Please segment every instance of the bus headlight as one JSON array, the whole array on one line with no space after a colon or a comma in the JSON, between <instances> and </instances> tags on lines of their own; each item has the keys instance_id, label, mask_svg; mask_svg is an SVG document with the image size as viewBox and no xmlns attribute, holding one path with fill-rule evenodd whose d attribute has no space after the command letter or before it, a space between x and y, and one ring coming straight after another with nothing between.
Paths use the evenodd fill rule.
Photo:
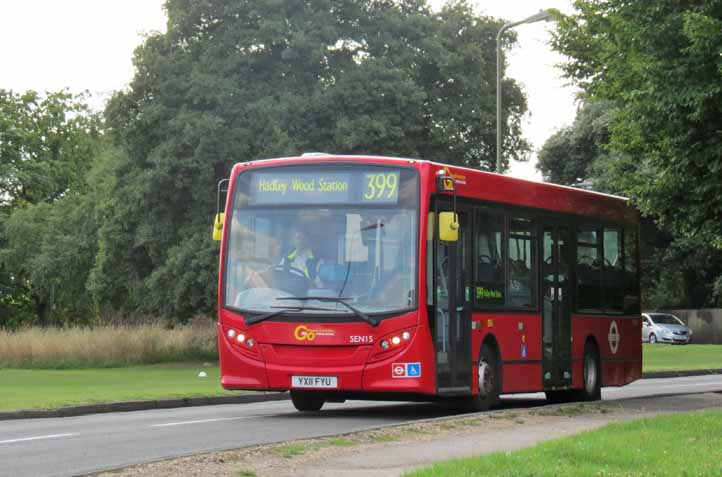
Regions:
<instances>
[{"instance_id":1,"label":"bus headlight","mask_svg":"<svg viewBox=\"0 0 722 477\"><path fill-rule=\"evenodd\" d=\"M409 344L413 337L414 329L406 329L408 330L399 331L383 336L378 342L378 347L375 347L374 352L368 361L373 361L377 359L383 359L390 356L403 349Z\"/></svg>"},{"instance_id":2,"label":"bus headlight","mask_svg":"<svg viewBox=\"0 0 722 477\"><path fill-rule=\"evenodd\" d=\"M228 327L225 332L225 334L233 348L242 351L256 355L258 354L258 352L255 341L252 337L247 335L246 332L242 332L232 328Z\"/></svg>"}]
</instances>

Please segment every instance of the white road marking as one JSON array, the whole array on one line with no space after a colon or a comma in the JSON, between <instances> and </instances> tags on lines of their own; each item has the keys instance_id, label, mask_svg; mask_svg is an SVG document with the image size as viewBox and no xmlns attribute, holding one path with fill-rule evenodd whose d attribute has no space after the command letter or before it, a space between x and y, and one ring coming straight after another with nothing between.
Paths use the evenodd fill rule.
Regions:
<instances>
[{"instance_id":1,"label":"white road marking","mask_svg":"<svg viewBox=\"0 0 722 477\"><path fill-rule=\"evenodd\" d=\"M79 435L79 433L65 433L63 434L58 434L38 436L24 438L12 439L4 440L0 441L0 444L8 444L12 443L30 441L46 439L53 439L57 438L75 436Z\"/></svg>"},{"instance_id":2,"label":"white road marking","mask_svg":"<svg viewBox=\"0 0 722 477\"><path fill-rule=\"evenodd\" d=\"M177 426L183 425L198 424L223 421L240 420L256 418L272 417L274 415L256 415L254 416L244 416L236 417L220 418L216 418L200 420L186 421L157 424L149 426L151 428L157 428Z\"/></svg>"}]
</instances>

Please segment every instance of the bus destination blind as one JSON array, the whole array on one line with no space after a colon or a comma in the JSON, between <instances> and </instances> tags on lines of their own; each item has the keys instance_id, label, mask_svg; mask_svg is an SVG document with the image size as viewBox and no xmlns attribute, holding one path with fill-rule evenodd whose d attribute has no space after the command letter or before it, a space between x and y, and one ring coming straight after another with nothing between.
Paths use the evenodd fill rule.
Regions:
<instances>
[{"instance_id":1,"label":"bus destination blind","mask_svg":"<svg viewBox=\"0 0 722 477\"><path fill-rule=\"evenodd\" d=\"M386 169L330 172L318 171L297 171L278 169L277 170L253 172L250 183L250 205L311 204L394 204L398 203L399 187L399 171Z\"/></svg>"}]
</instances>

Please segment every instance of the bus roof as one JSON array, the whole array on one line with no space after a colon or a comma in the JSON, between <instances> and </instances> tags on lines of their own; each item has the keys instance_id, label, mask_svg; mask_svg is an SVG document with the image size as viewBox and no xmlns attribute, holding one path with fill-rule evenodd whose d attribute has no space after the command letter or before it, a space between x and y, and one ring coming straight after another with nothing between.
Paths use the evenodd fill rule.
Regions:
<instances>
[{"instance_id":1,"label":"bus roof","mask_svg":"<svg viewBox=\"0 0 722 477\"><path fill-rule=\"evenodd\" d=\"M590 216L615 221L638 222L639 218L638 212L628 205L628 198L567 186L512 177L494 173L420 159L369 155L340 155L320 153L310 153L300 156L259 160L236 164L234 172L243 167L260 167L285 164L293 162L304 163L333 162L339 161L384 163L388 164L411 165L421 170L428 169L431 181L438 174L451 175L456 180L458 195L486 201L560 212L584 216Z\"/></svg>"}]
</instances>

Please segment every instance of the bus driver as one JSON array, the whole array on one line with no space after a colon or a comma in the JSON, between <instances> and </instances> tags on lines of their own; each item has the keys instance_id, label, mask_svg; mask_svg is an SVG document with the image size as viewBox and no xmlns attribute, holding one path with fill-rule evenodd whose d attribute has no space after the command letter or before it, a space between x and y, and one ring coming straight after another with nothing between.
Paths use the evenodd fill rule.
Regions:
<instances>
[{"instance_id":1,"label":"bus driver","mask_svg":"<svg viewBox=\"0 0 722 477\"><path fill-rule=\"evenodd\" d=\"M307 233L298 227L294 235L294 249L284 256L281 261L281 265L288 266L303 271L306 277L311 280L315 279L318 261L312 251L308 243L309 242Z\"/></svg>"}]
</instances>

